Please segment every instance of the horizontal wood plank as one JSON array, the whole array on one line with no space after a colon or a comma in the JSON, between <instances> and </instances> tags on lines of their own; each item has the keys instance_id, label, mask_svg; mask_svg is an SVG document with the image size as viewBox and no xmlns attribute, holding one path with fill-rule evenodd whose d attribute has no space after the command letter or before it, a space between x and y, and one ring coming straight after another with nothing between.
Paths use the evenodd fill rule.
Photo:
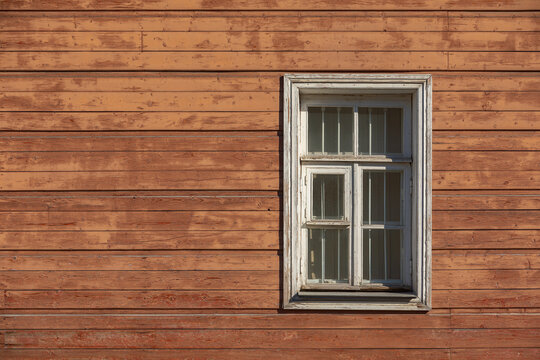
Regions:
<instances>
[{"instance_id":1,"label":"horizontal wood plank","mask_svg":"<svg viewBox=\"0 0 540 360\"><path fill-rule=\"evenodd\" d=\"M71 92L172 92L222 92L270 92L279 90L281 73L213 73L147 72L107 73L91 73L79 72L77 73L1 73L0 91ZM535 83L534 77L523 79L523 86L527 89Z\"/></svg>"},{"instance_id":2,"label":"horizontal wood plank","mask_svg":"<svg viewBox=\"0 0 540 360\"><path fill-rule=\"evenodd\" d=\"M328 328L328 322L333 322L333 328L367 329L372 328L451 328L451 316L447 314L428 315L420 314L339 314L320 313L300 314L285 314L243 314L239 315L231 314L167 314L147 316L143 315L128 315L116 314L67 316L60 314L38 315L0 315L0 328L5 330L28 329L52 330L57 329L80 329L80 322L85 323L85 328L90 330L107 329L113 330L130 329L230 329L241 328L264 329L307 329ZM527 322L528 318L535 319L539 317L522 315L514 320L525 326L533 327L531 322ZM495 319L491 324L498 324ZM481 319L487 316L476 316Z\"/></svg>"},{"instance_id":3,"label":"horizontal wood plank","mask_svg":"<svg viewBox=\"0 0 540 360\"><path fill-rule=\"evenodd\" d=\"M0 191L48 190L279 190L280 175L279 171L221 171L201 170L195 171L186 170L182 171L128 171L84 172L62 172L58 171L50 172L0 172Z\"/></svg>"},{"instance_id":4,"label":"horizontal wood plank","mask_svg":"<svg viewBox=\"0 0 540 360\"><path fill-rule=\"evenodd\" d=\"M0 71L29 71L106 70L138 70L153 71L166 70L189 71L313 71L403 71L442 70L447 69L447 52L394 52L390 57L386 51L366 52L362 51L340 52L235 52L224 51L220 52L153 52L131 53L108 52L0 52ZM522 55L517 57L512 53L501 53L510 58L501 69L494 65L494 70L540 70L535 64L535 53L515 53ZM454 59L452 69L475 70L483 70L486 62L492 64L491 58L480 58L475 62L462 64L463 60L475 53L458 53L461 57ZM501 57L500 53L489 52L490 56ZM523 69L525 63L532 64Z\"/></svg>"},{"instance_id":5,"label":"horizontal wood plank","mask_svg":"<svg viewBox=\"0 0 540 360\"><path fill-rule=\"evenodd\" d=\"M279 111L279 94L275 92L167 92L150 93L136 92L121 93L117 92L86 93L82 92L66 93L50 93L44 92L28 93L16 92L18 93L5 92L0 95L0 110L7 111L136 111L259 111Z\"/></svg>"},{"instance_id":6,"label":"horizontal wood plank","mask_svg":"<svg viewBox=\"0 0 540 360\"><path fill-rule=\"evenodd\" d=\"M433 94L433 111L453 111L457 110L462 111L521 111L527 110L536 111L540 110L538 102L538 98L540 98L540 92L438 92Z\"/></svg>"},{"instance_id":7,"label":"horizontal wood plank","mask_svg":"<svg viewBox=\"0 0 540 360\"><path fill-rule=\"evenodd\" d=\"M157 211L174 210L178 211L209 210L219 210L280 211L280 200L275 192L203 192L183 191L177 192L129 191L127 192L103 192L99 193L91 192L41 192L37 193L27 192L0 193L0 211L96 211Z\"/></svg>"},{"instance_id":8,"label":"horizontal wood plank","mask_svg":"<svg viewBox=\"0 0 540 360\"><path fill-rule=\"evenodd\" d=\"M207 291L203 290L191 291L170 290L162 291L121 291L75 290L73 291L4 291L4 302L3 309L110 309L114 308L127 309L145 308L150 309L276 309L279 305L279 290L255 290L241 291L223 290Z\"/></svg>"},{"instance_id":9,"label":"horizontal wood plank","mask_svg":"<svg viewBox=\"0 0 540 360\"><path fill-rule=\"evenodd\" d=\"M202 11L142 11L134 12L124 11L106 12L84 11L69 12L69 11L38 13L24 11L11 13L7 16L0 16L0 26L6 31L166 31L321 31L322 29L330 31L443 31L448 30L446 12L398 11L383 12L379 11L327 11L323 12L304 10L300 13L295 11L222 11L218 13ZM536 31L534 20L534 13L520 13L512 13L512 20L519 23L521 31ZM472 26L477 24L471 20ZM501 25L506 24L502 19ZM461 23L466 22L466 18Z\"/></svg>"},{"instance_id":10,"label":"horizontal wood plank","mask_svg":"<svg viewBox=\"0 0 540 360\"><path fill-rule=\"evenodd\" d=\"M200 348L203 343L205 348L231 347L236 348L296 348L300 343L302 348L339 348L341 342L344 348L415 348L419 347L434 348L447 348L451 343L460 348L493 346L520 347L533 346L539 331L535 329L481 329L453 331L444 329L423 329L411 330L405 335L398 329L348 329L334 330L335 337L328 337L323 330L312 329L308 330L235 330L214 331L206 330L162 330L144 331L126 330L120 332L97 330L60 330L56 331L22 330L5 332L5 340L7 348L35 348L39 347L52 348L174 348ZM469 336L469 344L465 341ZM394 339L390 344L388 339Z\"/></svg>"},{"instance_id":11,"label":"horizontal wood plank","mask_svg":"<svg viewBox=\"0 0 540 360\"><path fill-rule=\"evenodd\" d=\"M33 32L20 31L16 32L3 32L0 35L0 51L23 51L27 50L52 51L58 51L62 50L69 51L140 51L142 47L142 40L140 34L135 32L105 32L105 31L89 33L73 32L55 32L39 33Z\"/></svg>"},{"instance_id":12,"label":"horizontal wood plank","mask_svg":"<svg viewBox=\"0 0 540 360\"><path fill-rule=\"evenodd\" d=\"M540 34L533 32L407 32L402 33L392 32L333 32L329 31L319 32L266 32L262 31L252 32L143 32L142 42L144 51L355 51L359 50L370 51L379 51L383 50L394 51L400 50L409 51L539 51ZM21 46L11 46L8 33L8 41L4 48L16 50L45 50L38 46L34 48L32 40L27 47ZM81 47L58 46L58 50L86 50L86 42L81 41ZM66 35L59 33L60 40ZM97 37L90 33L86 37ZM25 34L21 35L23 42Z\"/></svg>"},{"instance_id":13,"label":"horizontal wood plank","mask_svg":"<svg viewBox=\"0 0 540 360\"><path fill-rule=\"evenodd\" d=\"M433 130L478 130L482 131L487 130L540 130L540 112L536 111L532 112L528 111L442 111L433 113Z\"/></svg>"},{"instance_id":14,"label":"horizontal wood plank","mask_svg":"<svg viewBox=\"0 0 540 360\"><path fill-rule=\"evenodd\" d=\"M540 209L540 195L534 194L504 194L500 195L478 194L451 194L449 195L433 195L432 200L432 208L435 210L532 210L534 211Z\"/></svg>"},{"instance_id":15,"label":"horizontal wood plank","mask_svg":"<svg viewBox=\"0 0 540 360\"><path fill-rule=\"evenodd\" d=\"M470 230L456 230L452 231L433 231L433 249L540 249L540 231L536 230L478 230L474 231Z\"/></svg>"},{"instance_id":16,"label":"horizontal wood plank","mask_svg":"<svg viewBox=\"0 0 540 360\"><path fill-rule=\"evenodd\" d=\"M488 71L506 71L510 70L517 71L536 71L540 70L540 52L448 52L448 70L480 70L481 68Z\"/></svg>"},{"instance_id":17,"label":"horizontal wood plank","mask_svg":"<svg viewBox=\"0 0 540 360\"><path fill-rule=\"evenodd\" d=\"M448 12L448 30L451 31L540 31L540 26L537 18L538 12L527 13L523 12L485 12Z\"/></svg>"},{"instance_id":18,"label":"horizontal wood plank","mask_svg":"<svg viewBox=\"0 0 540 360\"><path fill-rule=\"evenodd\" d=\"M540 269L536 270L469 270L434 270L433 273L432 285L433 289L465 289L469 290L488 289L536 289L540 288Z\"/></svg>"},{"instance_id":19,"label":"horizontal wood plank","mask_svg":"<svg viewBox=\"0 0 540 360\"><path fill-rule=\"evenodd\" d=\"M280 151L280 138L277 132L185 132L168 132L95 132L83 134L76 132L33 133L3 132L0 136L0 148L4 151L136 151L229 151L271 151L276 152Z\"/></svg>"},{"instance_id":20,"label":"horizontal wood plank","mask_svg":"<svg viewBox=\"0 0 540 360\"><path fill-rule=\"evenodd\" d=\"M104 358L112 360L130 359L137 360L153 360L194 359L192 358L223 360L229 359L248 360L256 358L262 358L270 360L280 360L284 358L293 359L302 359L325 360L329 358L341 357L365 360L370 360L375 357L379 360L407 360L413 358L420 360L450 360L449 350L443 349L279 349L274 348L270 349L152 349L131 349L127 350L111 349L3 349L3 353L10 359L47 360L57 359L68 360L85 360L89 358ZM523 360L537 360L533 356L539 353L531 349L508 349L503 354L519 354ZM532 357L523 357L525 353Z\"/></svg>"},{"instance_id":21,"label":"horizontal wood plank","mask_svg":"<svg viewBox=\"0 0 540 360\"><path fill-rule=\"evenodd\" d=\"M32 253L24 252L6 252L0 253L0 270L5 271L10 270L57 271L66 270L89 271L93 270L106 271L173 271L242 270L257 271L261 270L274 271L279 270L279 255L274 251L203 251L197 250L166 252L115 252L110 250L103 252L36 252Z\"/></svg>"},{"instance_id":22,"label":"horizontal wood plank","mask_svg":"<svg viewBox=\"0 0 540 360\"><path fill-rule=\"evenodd\" d=\"M458 290L433 290L433 297L432 306L435 308L445 308L468 309L475 308L479 309L502 308L528 308L526 307L537 308L540 304L540 290L536 289L528 289L524 290L520 289L488 290L468 290L460 289Z\"/></svg>"},{"instance_id":23,"label":"horizontal wood plank","mask_svg":"<svg viewBox=\"0 0 540 360\"><path fill-rule=\"evenodd\" d=\"M251 130L280 130L280 118L278 113L273 112L159 112L97 112L78 112L62 113L40 112L0 112L0 130L25 131L23 130L40 131L122 131L127 130L138 131L161 130L185 131L204 130L234 130L238 131Z\"/></svg>"},{"instance_id":24,"label":"horizontal wood plank","mask_svg":"<svg viewBox=\"0 0 540 360\"><path fill-rule=\"evenodd\" d=\"M88 11L80 12L71 12L67 11L40 13L23 11L19 12L14 11L0 17L0 27L5 31L181 31L319 31L323 29L327 31L384 31L388 32L427 31L540 31L537 19L537 12L483 12L401 11L333 11L318 12L303 9L301 13L282 11L257 11L241 12L221 11L217 14L212 12L196 11L143 11L135 12L117 11L113 13Z\"/></svg>"},{"instance_id":25,"label":"horizontal wood plank","mask_svg":"<svg viewBox=\"0 0 540 360\"><path fill-rule=\"evenodd\" d=\"M153 271L149 270L145 271L45 271L38 271L0 271L0 286L6 290L54 290L58 289L67 290L144 290L148 289L173 290L256 290L279 290L279 271L244 270L192 271L173 271L169 270Z\"/></svg>"},{"instance_id":26,"label":"horizontal wood plank","mask_svg":"<svg viewBox=\"0 0 540 360\"><path fill-rule=\"evenodd\" d=\"M493 150L516 151L532 150L536 151L540 150L540 131L434 131L432 143L434 151L448 150L451 151L460 151L468 150L472 151L485 150L495 151Z\"/></svg>"},{"instance_id":27,"label":"horizontal wood plank","mask_svg":"<svg viewBox=\"0 0 540 360\"><path fill-rule=\"evenodd\" d=\"M529 269L540 270L540 254L535 250L502 250L434 250L432 254L432 268L435 270L456 270L485 269L502 269L506 270L513 269Z\"/></svg>"},{"instance_id":28,"label":"horizontal wood plank","mask_svg":"<svg viewBox=\"0 0 540 360\"><path fill-rule=\"evenodd\" d=\"M540 211L536 210L519 211L521 210L509 211L504 210L496 211L460 210L454 211L433 211L433 230L461 229L483 229L487 230L494 229L527 229L540 230L540 223L538 220L540 215Z\"/></svg>"},{"instance_id":29,"label":"horizontal wood plank","mask_svg":"<svg viewBox=\"0 0 540 360\"><path fill-rule=\"evenodd\" d=\"M529 170L540 170L540 152L536 151L529 152L521 151L469 151L433 151L432 158L432 167L434 171L449 170L474 170L478 171L489 170L496 170L500 169L524 171Z\"/></svg>"},{"instance_id":30,"label":"horizontal wood plank","mask_svg":"<svg viewBox=\"0 0 540 360\"><path fill-rule=\"evenodd\" d=\"M243 0L231 0L224 2L220 2L201 0L156 0L148 2L134 2L130 0L113 0L101 1L99 5L89 0L80 1L72 0L66 0L59 3L53 3L42 0L19 0L15 1L1 1L0 9L7 10L306 10L306 3L300 0L288 0L277 3L266 0L247 1ZM426 10L495 10L499 11L506 10L537 10L537 3L532 0L510 1L467 2L447 0L435 0L431 1L423 0L405 0L401 1L391 0L366 0L361 3L356 1L348 0L338 3L328 0L320 0L309 5L309 10Z\"/></svg>"},{"instance_id":31,"label":"horizontal wood plank","mask_svg":"<svg viewBox=\"0 0 540 360\"><path fill-rule=\"evenodd\" d=\"M192 171L199 170L208 171L213 170L217 172L224 171L276 171L280 170L279 155L278 151L270 152L242 152L234 151L204 152L198 151L178 152L174 151L154 152L123 151L119 152L0 152L0 171L139 171L176 171L185 170Z\"/></svg>"},{"instance_id":32,"label":"horizontal wood plank","mask_svg":"<svg viewBox=\"0 0 540 360\"><path fill-rule=\"evenodd\" d=\"M540 189L540 171L508 171L504 170L496 171L433 171L433 189L442 190L475 189L502 189L506 190L519 189Z\"/></svg>"},{"instance_id":33,"label":"horizontal wood plank","mask_svg":"<svg viewBox=\"0 0 540 360\"><path fill-rule=\"evenodd\" d=\"M464 360L496 360L517 359L530 360L537 359L540 355L540 349L536 348L520 348L502 349L483 348L479 349L451 349L450 352L451 356Z\"/></svg>"},{"instance_id":34,"label":"horizontal wood plank","mask_svg":"<svg viewBox=\"0 0 540 360\"><path fill-rule=\"evenodd\" d=\"M42 212L0 212L0 230L73 230L88 231L121 230L129 231L134 230L205 230L209 231L216 230L279 230L280 213L275 211L155 211L153 212L53 212L48 213Z\"/></svg>"},{"instance_id":35,"label":"horizontal wood plank","mask_svg":"<svg viewBox=\"0 0 540 360\"><path fill-rule=\"evenodd\" d=\"M275 250L280 249L280 231L245 231L241 230L227 231L185 231L177 230L175 231L93 231L89 232L79 231L38 231L0 232L0 249L5 250L130 250L189 249L215 249L222 250L226 249Z\"/></svg>"},{"instance_id":36,"label":"horizontal wood plank","mask_svg":"<svg viewBox=\"0 0 540 360\"><path fill-rule=\"evenodd\" d=\"M123 314L77 315L53 314L1 315L0 320L0 328L4 330L22 330L27 329L46 330L65 329L78 330L83 323L86 330L170 329L236 329L240 328L261 329L327 329L328 323L332 322L335 329L352 329L439 328L498 329L506 327L511 328L535 328L540 315L536 314L487 314L477 313L463 314L458 311L454 314L331 314L327 313L291 314L188 314L155 314L151 315Z\"/></svg>"}]
</instances>

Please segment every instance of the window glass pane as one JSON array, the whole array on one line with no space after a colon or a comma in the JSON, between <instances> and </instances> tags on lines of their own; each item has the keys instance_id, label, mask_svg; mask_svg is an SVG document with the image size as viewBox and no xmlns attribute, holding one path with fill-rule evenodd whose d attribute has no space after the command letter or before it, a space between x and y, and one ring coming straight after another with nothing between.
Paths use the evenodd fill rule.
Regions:
<instances>
[{"instance_id":1,"label":"window glass pane","mask_svg":"<svg viewBox=\"0 0 540 360\"><path fill-rule=\"evenodd\" d=\"M348 231L339 229L325 229L324 234L325 254L324 279L329 282L348 281Z\"/></svg>"},{"instance_id":2,"label":"window glass pane","mask_svg":"<svg viewBox=\"0 0 540 360\"><path fill-rule=\"evenodd\" d=\"M312 282L324 282L328 283L341 282L348 282L349 276L349 229L309 229L308 248L308 279Z\"/></svg>"},{"instance_id":3,"label":"window glass pane","mask_svg":"<svg viewBox=\"0 0 540 360\"><path fill-rule=\"evenodd\" d=\"M387 109L386 122L386 153L402 153L402 108L391 108Z\"/></svg>"},{"instance_id":4,"label":"window glass pane","mask_svg":"<svg viewBox=\"0 0 540 360\"><path fill-rule=\"evenodd\" d=\"M384 132L385 124L384 109L380 108L371 108L371 154L383 154L385 147L385 139Z\"/></svg>"},{"instance_id":5,"label":"window glass pane","mask_svg":"<svg viewBox=\"0 0 540 360\"><path fill-rule=\"evenodd\" d=\"M401 173L397 172L386 172L386 223L400 223L401 221Z\"/></svg>"},{"instance_id":6,"label":"window glass pane","mask_svg":"<svg viewBox=\"0 0 540 360\"><path fill-rule=\"evenodd\" d=\"M340 130L340 153L353 153L353 108L340 108L339 114Z\"/></svg>"},{"instance_id":7,"label":"window glass pane","mask_svg":"<svg viewBox=\"0 0 540 360\"><path fill-rule=\"evenodd\" d=\"M309 107L308 110L308 152L313 153L318 153L322 152L322 109L319 107Z\"/></svg>"},{"instance_id":8,"label":"window glass pane","mask_svg":"<svg viewBox=\"0 0 540 360\"><path fill-rule=\"evenodd\" d=\"M370 280L370 230L366 229L364 229L362 234L363 238L362 251L362 265L363 279L366 280Z\"/></svg>"},{"instance_id":9,"label":"window glass pane","mask_svg":"<svg viewBox=\"0 0 540 360\"><path fill-rule=\"evenodd\" d=\"M399 280L401 271L401 230L387 230L387 269L388 279L395 280Z\"/></svg>"},{"instance_id":10,"label":"window glass pane","mask_svg":"<svg viewBox=\"0 0 540 360\"><path fill-rule=\"evenodd\" d=\"M380 171L364 171L363 188L364 188L363 197L363 209L364 207L363 220L363 224L380 224L384 223L384 207L385 185L385 173Z\"/></svg>"},{"instance_id":11,"label":"window glass pane","mask_svg":"<svg viewBox=\"0 0 540 360\"><path fill-rule=\"evenodd\" d=\"M371 247L371 280L385 280L385 263L384 240L384 230L380 229L370 230L371 236L370 235Z\"/></svg>"},{"instance_id":12,"label":"window glass pane","mask_svg":"<svg viewBox=\"0 0 540 360\"><path fill-rule=\"evenodd\" d=\"M324 125L324 152L330 154L338 154L338 138L339 134L338 129L338 109L335 107L326 107L323 112Z\"/></svg>"},{"instance_id":13,"label":"window glass pane","mask_svg":"<svg viewBox=\"0 0 540 360\"><path fill-rule=\"evenodd\" d=\"M369 115L368 108L358 108L358 122L359 120L358 129L359 133L358 135L359 147L358 151L362 154L369 154L369 145L370 147L369 140L370 142L369 133Z\"/></svg>"},{"instance_id":14,"label":"window glass pane","mask_svg":"<svg viewBox=\"0 0 540 360\"><path fill-rule=\"evenodd\" d=\"M318 279L322 279L322 229L309 229L308 240L308 279L313 280Z\"/></svg>"},{"instance_id":15,"label":"window glass pane","mask_svg":"<svg viewBox=\"0 0 540 360\"><path fill-rule=\"evenodd\" d=\"M369 155L394 153L402 153L402 108L358 108L359 148L359 153Z\"/></svg>"},{"instance_id":16,"label":"window glass pane","mask_svg":"<svg viewBox=\"0 0 540 360\"><path fill-rule=\"evenodd\" d=\"M312 215L313 219L344 219L344 194L344 175L322 174L313 174L312 204Z\"/></svg>"}]
</instances>

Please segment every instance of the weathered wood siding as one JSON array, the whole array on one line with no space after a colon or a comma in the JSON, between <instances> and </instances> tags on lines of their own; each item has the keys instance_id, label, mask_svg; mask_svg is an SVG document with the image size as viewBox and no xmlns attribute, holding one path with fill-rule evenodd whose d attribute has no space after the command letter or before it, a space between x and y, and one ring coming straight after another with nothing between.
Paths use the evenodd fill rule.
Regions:
<instances>
[{"instance_id":1,"label":"weathered wood siding","mask_svg":"<svg viewBox=\"0 0 540 360\"><path fill-rule=\"evenodd\" d=\"M180 359L476 359L540 359L540 11L538 0L485 1L433 0L300 1L238 0L135 0L74 1L0 0L0 312L0 359ZM426 314L280 312L280 97L280 77L286 72L403 72L433 74L433 310Z\"/></svg>"}]
</instances>

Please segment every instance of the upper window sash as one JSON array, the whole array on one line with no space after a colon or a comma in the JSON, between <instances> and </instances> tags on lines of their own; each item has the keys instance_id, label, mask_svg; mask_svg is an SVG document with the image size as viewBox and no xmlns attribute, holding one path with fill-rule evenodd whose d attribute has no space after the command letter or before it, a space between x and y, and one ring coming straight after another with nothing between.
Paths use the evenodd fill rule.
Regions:
<instances>
[{"instance_id":1,"label":"upper window sash","mask_svg":"<svg viewBox=\"0 0 540 360\"><path fill-rule=\"evenodd\" d=\"M302 97L300 113L300 136L299 140L300 160L307 161L331 161L404 162L412 162L411 152L412 148L411 123L411 96L403 94L394 94L392 95L353 95L355 96L331 95L326 96L318 95L306 95ZM308 150L309 135L308 122L308 109L311 108L352 108L353 114L353 127L352 152L344 153L310 152ZM359 108L402 108L402 131L401 135L402 149L402 153L372 154L361 153L359 147L359 129L360 125L359 114ZM325 138L320 139L324 145Z\"/></svg>"}]
</instances>

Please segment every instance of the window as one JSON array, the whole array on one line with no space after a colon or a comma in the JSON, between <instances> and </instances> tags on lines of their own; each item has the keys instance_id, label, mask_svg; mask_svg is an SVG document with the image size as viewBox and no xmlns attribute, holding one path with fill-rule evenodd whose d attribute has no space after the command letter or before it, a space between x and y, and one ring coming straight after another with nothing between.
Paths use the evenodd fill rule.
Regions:
<instances>
[{"instance_id":1,"label":"window","mask_svg":"<svg viewBox=\"0 0 540 360\"><path fill-rule=\"evenodd\" d=\"M430 306L431 168L431 88L429 75L341 75L300 74L284 76L284 292L283 304L285 308L308 309L427 310Z\"/></svg>"}]
</instances>

